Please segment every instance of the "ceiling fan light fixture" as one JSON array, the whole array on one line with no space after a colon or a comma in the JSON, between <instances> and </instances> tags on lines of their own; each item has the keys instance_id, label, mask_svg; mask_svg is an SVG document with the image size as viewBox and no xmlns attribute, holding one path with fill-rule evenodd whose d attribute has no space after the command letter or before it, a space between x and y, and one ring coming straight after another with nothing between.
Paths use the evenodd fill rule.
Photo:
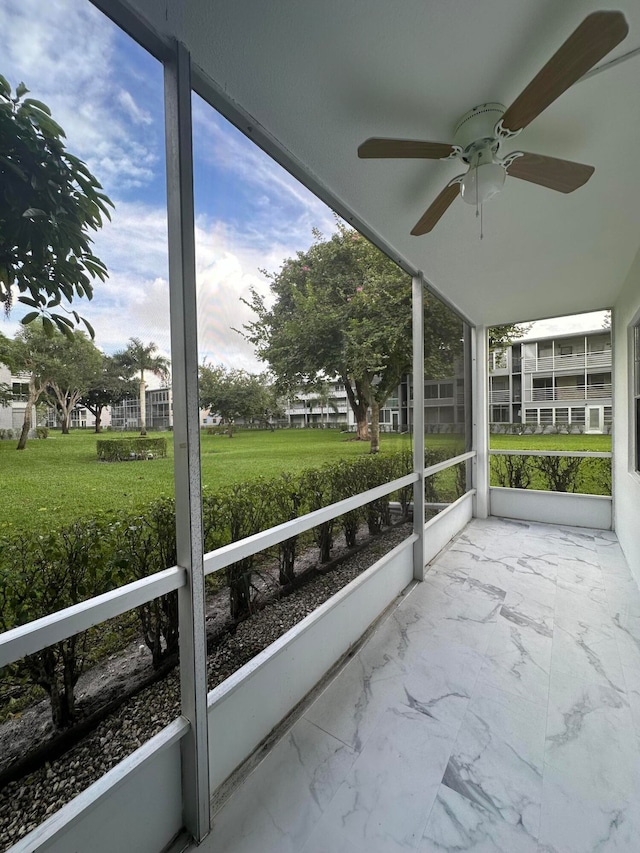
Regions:
<instances>
[{"instance_id":1,"label":"ceiling fan light fixture","mask_svg":"<svg viewBox=\"0 0 640 853\"><path fill-rule=\"evenodd\" d=\"M472 166L461 181L461 197L467 203L473 205L480 205L500 192L505 184L506 172L502 165L497 163L485 163L477 166Z\"/></svg>"}]
</instances>

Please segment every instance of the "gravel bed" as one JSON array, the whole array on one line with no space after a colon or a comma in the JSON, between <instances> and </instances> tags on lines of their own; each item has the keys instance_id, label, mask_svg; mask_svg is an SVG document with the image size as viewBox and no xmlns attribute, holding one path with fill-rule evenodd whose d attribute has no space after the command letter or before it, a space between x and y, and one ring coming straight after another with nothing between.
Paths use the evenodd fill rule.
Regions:
<instances>
[{"instance_id":1,"label":"gravel bed","mask_svg":"<svg viewBox=\"0 0 640 853\"><path fill-rule=\"evenodd\" d=\"M4 851L158 732L180 714L179 675L176 669L163 680L145 689L127 702L66 754L21 780L7 784L0 794L0 850ZM410 534L412 526L403 524L386 531L371 541L367 546L328 571L323 572L286 597L272 601L251 617L238 625L234 633L226 635L208 659L209 689L213 688L356 577Z\"/></svg>"}]
</instances>

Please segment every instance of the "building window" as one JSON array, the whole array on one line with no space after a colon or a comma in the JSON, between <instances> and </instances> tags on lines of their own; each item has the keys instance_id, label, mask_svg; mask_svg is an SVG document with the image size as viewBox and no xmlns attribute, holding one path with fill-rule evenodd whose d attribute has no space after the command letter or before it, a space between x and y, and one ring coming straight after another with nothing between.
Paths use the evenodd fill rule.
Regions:
<instances>
[{"instance_id":1,"label":"building window","mask_svg":"<svg viewBox=\"0 0 640 853\"><path fill-rule=\"evenodd\" d=\"M585 424L585 410L582 406L578 408L571 408L571 423L584 426Z\"/></svg>"},{"instance_id":2,"label":"building window","mask_svg":"<svg viewBox=\"0 0 640 853\"><path fill-rule=\"evenodd\" d=\"M13 382L12 385L12 397L14 401L22 402L26 402L29 397L29 383Z\"/></svg>"},{"instance_id":3,"label":"building window","mask_svg":"<svg viewBox=\"0 0 640 853\"><path fill-rule=\"evenodd\" d=\"M510 414L508 406L491 406L492 411L491 422L494 423L508 423L510 420Z\"/></svg>"},{"instance_id":4,"label":"building window","mask_svg":"<svg viewBox=\"0 0 640 853\"><path fill-rule=\"evenodd\" d=\"M639 320L633 328L634 338L633 344L634 348L634 371L633 390L634 394L633 407L635 426L635 469L640 472L640 322Z\"/></svg>"},{"instance_id":5,"label":"building window","mask_svg":"<svg viewBox=\"0 0 640 853\"><path fill-rule=\"evenodd\" d=\"M440 384L440 398L448 399L453 397L453 383Z\"/></svg>"}]
</instances>

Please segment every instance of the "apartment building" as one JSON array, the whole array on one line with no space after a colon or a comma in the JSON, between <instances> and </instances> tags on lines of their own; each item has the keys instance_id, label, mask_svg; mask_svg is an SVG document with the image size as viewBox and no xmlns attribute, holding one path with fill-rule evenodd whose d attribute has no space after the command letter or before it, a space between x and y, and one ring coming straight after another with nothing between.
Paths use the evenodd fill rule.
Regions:
<instances>
[{"instance_id":1,"label":"apartment building","mask_svg":"<svg viewBox=\"0 0 640 853\"><path fill-rule=\"evenodd\" d=\"M612 365L611 332L605 328L592 331L518 341L507 348L490 353L489 372L489 420L492 425L522 423L537 432L553 427L561 431L596 433L610 432L612 423Z\"/></svg>"},{"instance_id":2,"label":"apartment building","mask_svg":"<svg viewBox=\"0 0 640 853\"><path fill-rule=\"evenodd\" d=\"M0 363L0 387L4 386L12 395L5 405L0 404L0 428L5 436L11 435L18 437L23 426L29 391L29 382L28 375L23 373L13 374L7 366ZM32 406L32 425L36 427L36 407Z\"/></svg>"},{"instance_id":3,"label":"apartment building","mask_svg":"<svg viewBox=\"0 0 640 853\"><path fill-rule=\"evenodd\" d=\"M147 429L168 429L173 427L173 402L172 391L170 387L154 389L146 389L146 412L145 425ZM140 402L138 397L125 398L121 403L110 407L111 419L111 425L114 430L135 430L139 428L140 422Z\"/></svg>"}]
</instances>

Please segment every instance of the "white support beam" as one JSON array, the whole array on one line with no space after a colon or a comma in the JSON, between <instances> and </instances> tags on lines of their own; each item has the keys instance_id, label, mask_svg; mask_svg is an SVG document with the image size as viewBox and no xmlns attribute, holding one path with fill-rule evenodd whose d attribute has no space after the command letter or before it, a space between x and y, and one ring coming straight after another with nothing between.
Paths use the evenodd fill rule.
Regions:
<instances>
[{"instance_id":1,"label":"white support beam","mask_svg":"<svg viewBox=\"0 0 640 853\"><path fill-rule=\"evenodd\" d=\"M187 573L187 585L179 590L180 666L182 714L192 725L182 741L182 778L183 816L185 827L198 843L208 834L210 827L210 803L208 753L205 599L204 581L198 386L197 316L194 217L190 60L186 47L176 42L174 57L165 64L165 93L171 339L174 421L174 461L176 506L177 562Z\"/></svg>"},{"instance_id":2,"label":"white support beam","mask_svg":"<svg viewBox=\"0 0 640 853\"><path fill-rule=\"evenodd\" d=\"M477 453L473 461L472 478L475 491L473 515L479 518L487 518L489 514L489 446L488 403L488 328L483 326L477 326L472 329L472 371L473 405L473 445Z\"/></svg>"},{"instance_id":3,"label":"white support beam","mask_svg":"<svg viewBox=\"0 0 640 853\"><path fill-rule=\"evenodd\" d=\"M424 579L425 557L424 536L425 511L424 500L425 486L424 391L424 285L422 273L412 278L412 328L413 350L413 451L414 473L418 474L418 479L414 485L413 518L413 530L417 537L414 547L414 578L421 581Z\"/></svg>"}]
</instances>

